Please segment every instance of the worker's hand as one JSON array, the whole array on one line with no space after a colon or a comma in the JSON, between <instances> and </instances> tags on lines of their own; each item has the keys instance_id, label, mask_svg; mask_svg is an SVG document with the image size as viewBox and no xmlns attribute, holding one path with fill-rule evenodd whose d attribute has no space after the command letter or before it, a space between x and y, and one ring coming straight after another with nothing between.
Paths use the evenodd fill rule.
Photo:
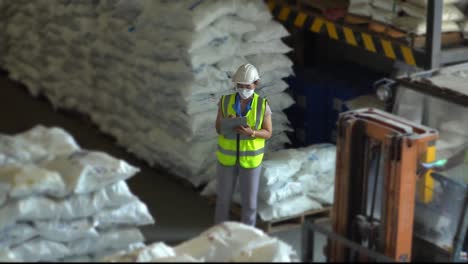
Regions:
<instances>
[{"instance_id":1,"label":"worker's hand","mask_svg":"<svg viewBox=\"0 0 468 264\"><path fill-rule=\"evenodd\" d=\"M236 131L240 134L246 135L247 136L251 136L253 133L253 131L250 126L246 125L248 126L240 126L236 128Z\"/></svg>"},{"instance_id":2,"label":"worker's hand","mask_svg":"<svg viewBox=\"0 0 468 264\"><path fill-rule=\"evenodd\" d=\"M236 118L236 116L231 114L231 115L228 116L228 118Z\"/></svg>"}]
</instances>

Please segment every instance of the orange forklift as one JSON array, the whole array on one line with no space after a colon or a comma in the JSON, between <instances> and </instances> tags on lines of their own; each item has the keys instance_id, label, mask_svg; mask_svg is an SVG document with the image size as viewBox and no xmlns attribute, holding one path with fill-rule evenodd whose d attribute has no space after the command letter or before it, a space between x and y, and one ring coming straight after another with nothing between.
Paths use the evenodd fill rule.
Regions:
<instances>
[{"instance_id":1,"label":"orange forklift","mask_svg":"<svg viewBox=\"0 0 468 264\"><path fill-rule=\"evenodd\" d=\"M438 261L466 262L466 241L468 192L466 184L456 182L427 168L438 166L435 160L435 144L439 136L437 131L428 127L414 123L392 114L374 109L361 109L341 114L338 123L337 153L334 204L331 215L331 230L325 228L312 220L306 221L303 227L303 262L314 261L314 234L318 232L328 237L324 252L328 262L401 262Z\"/></svg>"}]
</instances>

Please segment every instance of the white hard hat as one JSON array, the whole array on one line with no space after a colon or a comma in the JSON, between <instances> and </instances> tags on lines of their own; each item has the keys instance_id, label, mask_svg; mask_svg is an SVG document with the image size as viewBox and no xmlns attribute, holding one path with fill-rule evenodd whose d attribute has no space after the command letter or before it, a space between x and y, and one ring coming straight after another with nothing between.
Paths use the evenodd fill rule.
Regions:
<instances>
[{"instance_id":1,"label":"white hard hat","mask_svg":"<svg viewBox=\"0 0 468 264\"><path fill-rule=\"evenodd\" d=\"M257 69L252 65L250 64L242 64L238 69L234 75L233 74L232 80L234 83L243 84L251 84L260 79L259 76Z\"/></svg>"}]
</instances>

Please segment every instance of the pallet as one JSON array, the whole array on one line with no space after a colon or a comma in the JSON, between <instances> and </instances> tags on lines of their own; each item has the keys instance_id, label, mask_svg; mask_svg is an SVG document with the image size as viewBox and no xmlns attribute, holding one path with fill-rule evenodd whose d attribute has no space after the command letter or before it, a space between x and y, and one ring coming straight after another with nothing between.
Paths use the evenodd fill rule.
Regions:
<instances>
[{"instance_id":1,"label":"pallet","mask_svg":"<svg viewBox=\"0 0 468 264\"><path fill-rule=\"evenodd\" d=\"M362 27L362 29L366 30L383 35L387 37L398 39L406 37L408 33L393 26L380 22L373 20L369 17L367 17L351 14L347 14L344 19L345 24L355 25Z\"/></svg>"},{"instance_id":2,"label":"pallet","mask_svg":"<svg viewBox=\"0 0 468 264\"><path fill-rule=\"evenodd\" d=\"M307 211L299 215L289 217L281 219L274 220L269 222L260 222L260 228L269 234L285 231L298 228L302 226L307 217L316 216L325 217L329 216L332 207L326 207L324 208Z\"/></svg>"},{"instance_id":3,"label":"pallet","mask_svg":"<svg viewBox=\"0 0 468 264\"><path fill-rule=\"evenodd\" d=\"M375 32L379 33L384 34L389 37L397 39L406 37L408 35L406 32L396 28L394 26L382 23L375 21L371 21L368 26L369 30Z\"/></svg>"},{"instance_id":4,"label":"pallet","mask_svg":"<svg viewBox=\"0 0 468 264\"><path fill-rule=\"evenodd\" d=\"M441 44L443 48L447 48L450 47L463 45L465 41L462 33L460 32L445 32L447 33L442 33L441 38ZM421 36L416 36L412 38L411 37L410 43L411 41L411 46L415 48L424 48L425 46L426 36L424 35L419 35Z\"/></svg>"},{"instance_id":5,"label":"pallet","mask_svg":"<svg viewBox=\"0 0 468 264\"><path fill-rule=\"evenodd\" d=\"M413 48L425 48L425 35L421 35L415 36L410 33L403 30L399 29L394 26L375 21L368 17L361 16L352 14L347 14L344 19L345 24L355 25L355 26L395 39L405 39L409 46ZM446 33L442 33L441 39L442 45L444 48L463 45L464 41L463 36L461 32L448 32Z\"/></svg>"},{"instance_id":6,"label":"pallet","mask_svg":"<svg viewBox=\"0 0 468 264\"><path fill-rule=\"evenodd\" d=\"M326 207L320 209L312 210L304 212L298 215L277 219L270 221L263 221L257 215L257 222L256 227L262 230L266 233L271 234L275 233L289 230L299 228L303 225L304 221L309 217L313 216L328 217L331 212L331 207ZM231 211L231 217L235 220L239 221L241 217L241 205L232 202ZM215 206L216 200L216 196L211 196L206 198L211 206Z\"/></svg>"},{"instance_id":7,"label":"pallet","mask_svg":"<svg viewBox=\"0 0 468 264\"><path fill-rule=\"evenodd\" d=\"M370 23L371 19L370 17L361 16L348 13L344 18L344 20L345 24L358 25L366 25Z\"/></svg>"}]
</instances>

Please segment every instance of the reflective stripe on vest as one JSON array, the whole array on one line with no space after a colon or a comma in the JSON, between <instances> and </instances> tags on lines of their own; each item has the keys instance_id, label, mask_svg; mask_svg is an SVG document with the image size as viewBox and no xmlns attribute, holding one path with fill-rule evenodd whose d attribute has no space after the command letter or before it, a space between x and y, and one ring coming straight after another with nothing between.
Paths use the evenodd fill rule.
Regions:
<instances>
[{"instance_id":1,"label":"reflective stripe on vest","mask_svg":"<svg viewBox=\"0 0 468 264\"><path fill-rule=\"evenodd\" d=\"M239 150L239 164L245 168L254 168L259 166L262 162L265 149L265 140L260 138L241 138L239 144L240 150L237 149L237 136L225 137L221 134L218 138L218 145L217 156L220 163L226 166L234 166L237 158L237 153ZM262 125L266 106L266 99L259 97L258 94L254 94L251 110L247 114L247 122L253 129L260 130ZM223 96L221 101L222 105L222 113L224 118L226 118L230 115L237 115L232 107L235 102L235 98L236 94L230 94L232 95Z\"/></svg>"},{"instance_id":2,"label":"reflective stripe on vest","mask_svg":"<svg viewBox=\"0 0 468 264\"><path fill-rule=\"evenodd\" d=\"M254 151L239 151L239 156L244 157L252 156L256 156L262 154L264 154L264 148ZM227 150L218 145L218 151L226 155L230 155L234 156L237 155L237 151L235 150Z\"/></svg>"}]
</instances>

